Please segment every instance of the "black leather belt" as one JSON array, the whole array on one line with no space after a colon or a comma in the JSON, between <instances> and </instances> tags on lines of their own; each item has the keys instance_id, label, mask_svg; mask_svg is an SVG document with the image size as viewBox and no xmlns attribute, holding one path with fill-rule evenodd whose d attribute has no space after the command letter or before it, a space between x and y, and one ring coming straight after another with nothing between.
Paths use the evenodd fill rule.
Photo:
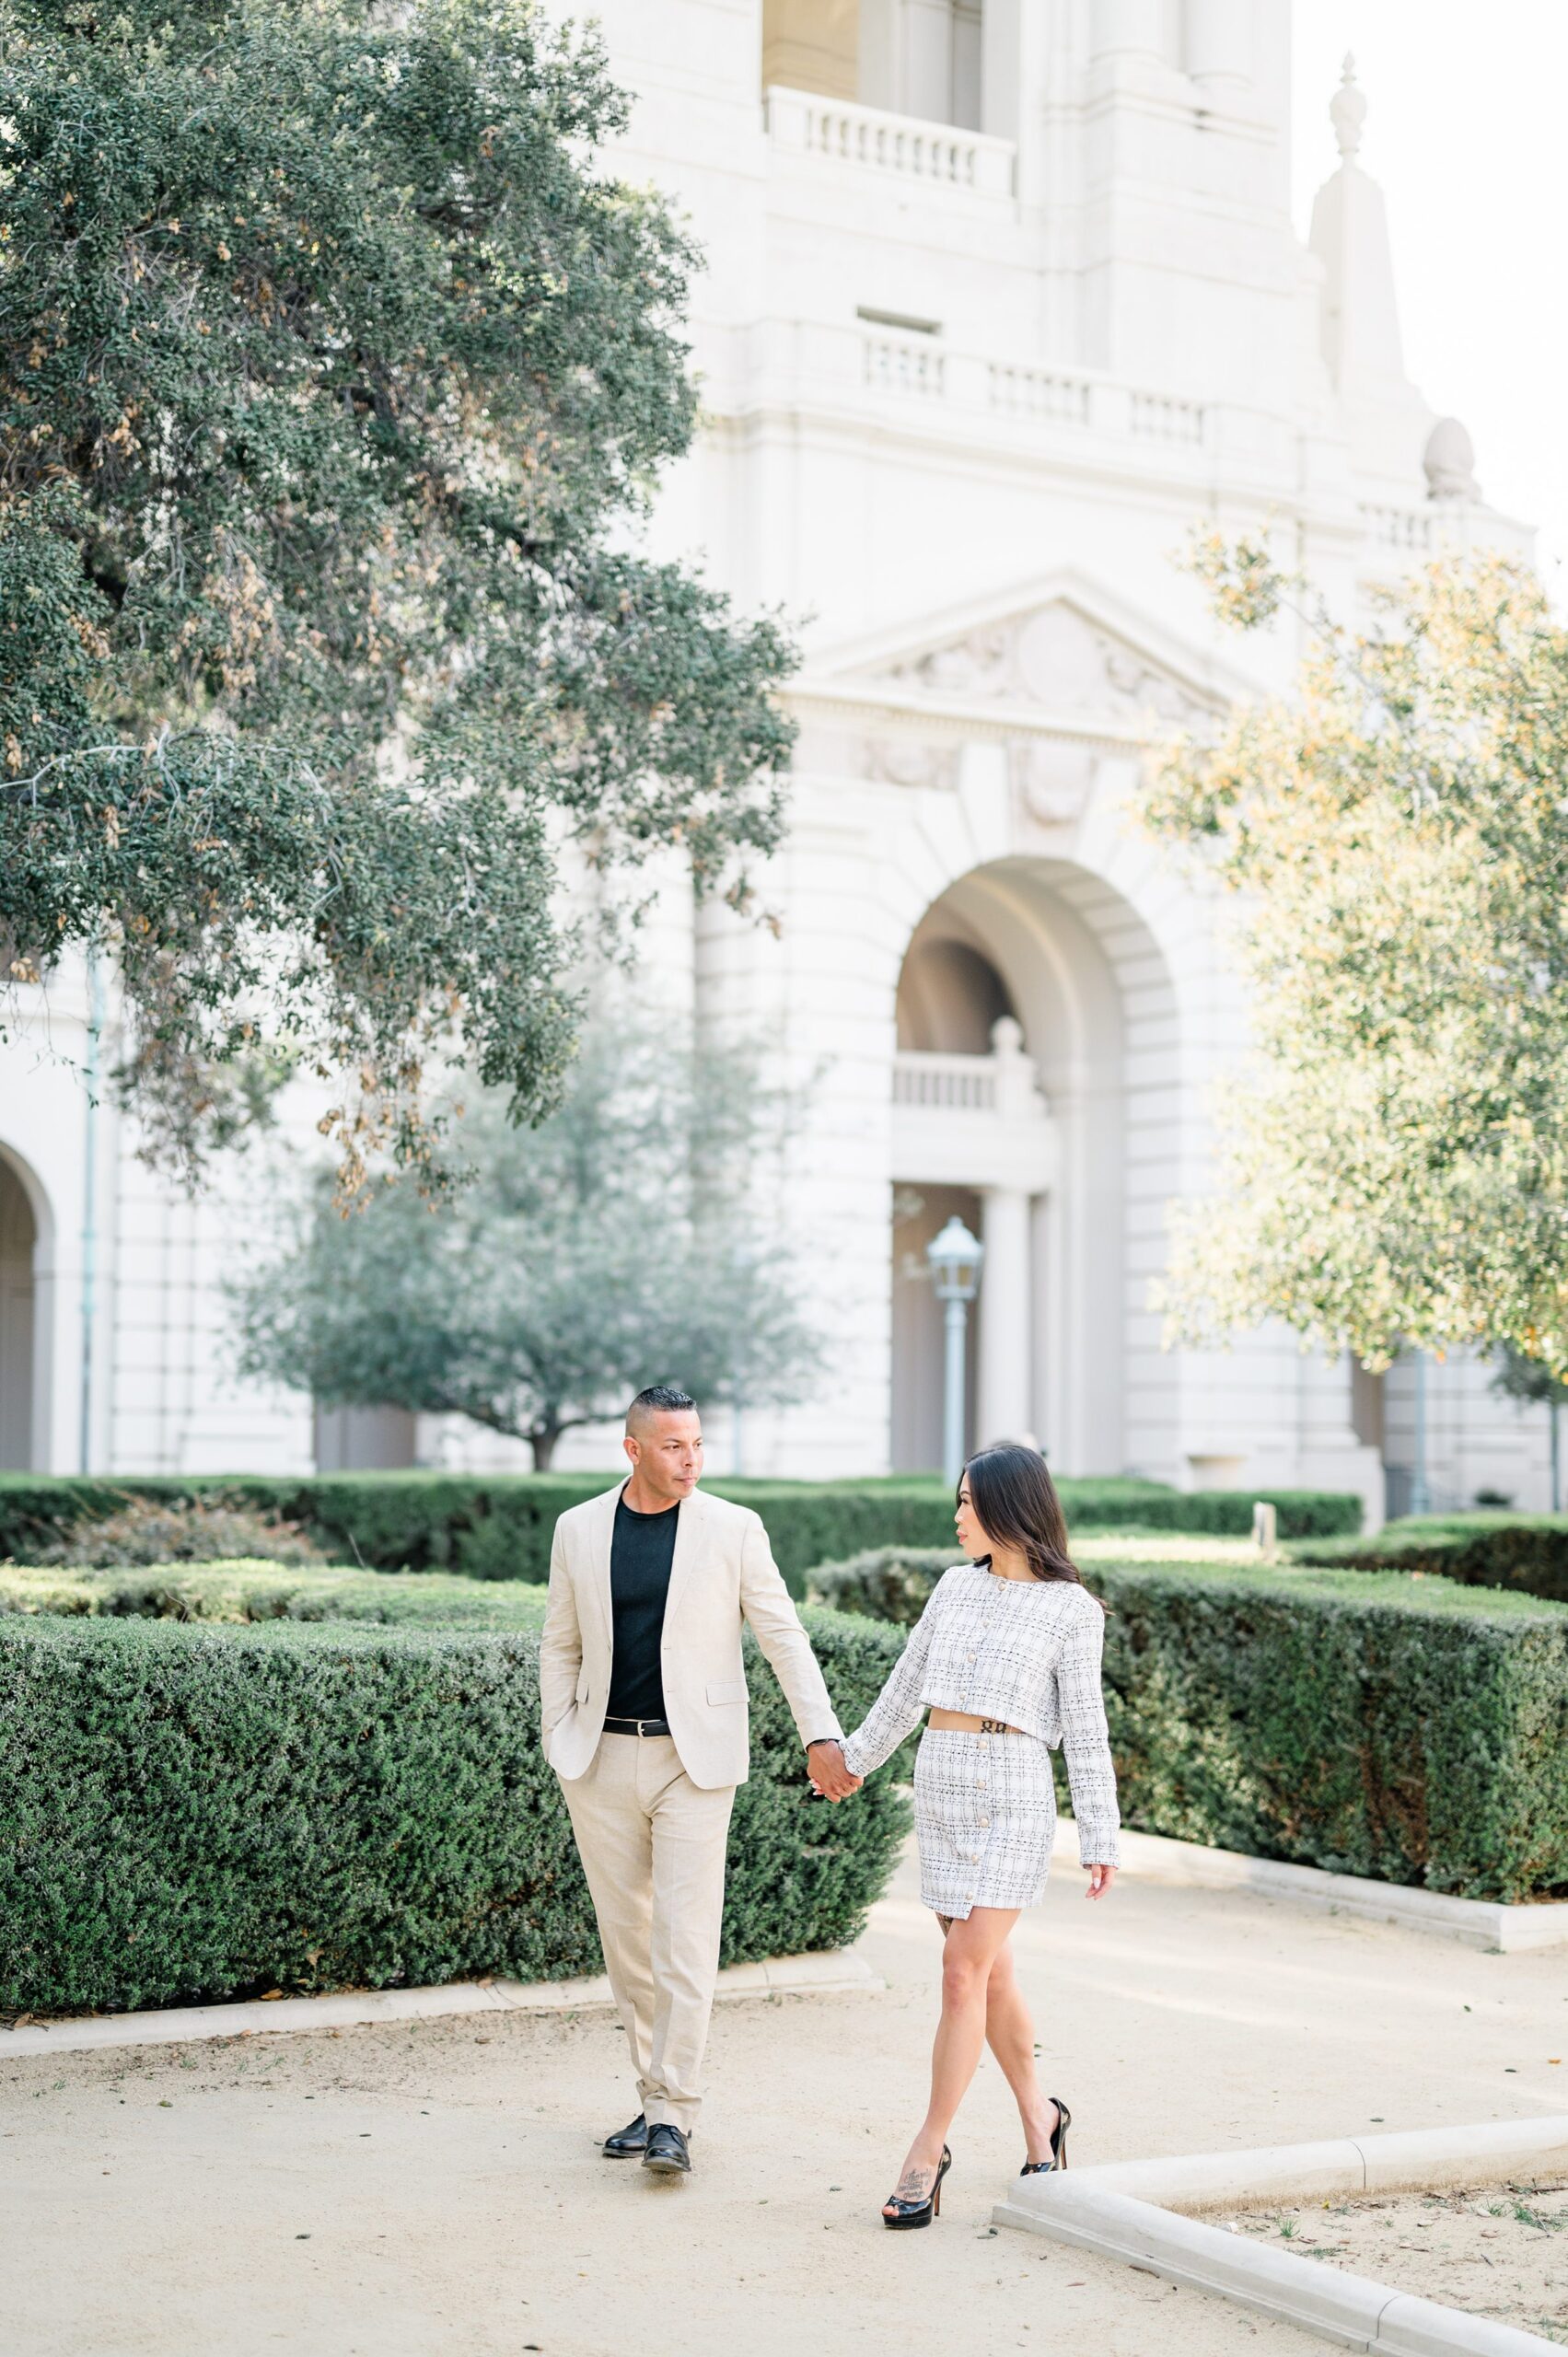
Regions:
<instances>
[{"instance_id":1,"label":"black leather belt","mask_svg":"<svg viewBox=\"0 0 1568 2357\"><path fill-rule=\"evenodd\" d=\"M663 1718L649 1718L644 1719L607 1716L603 1724L605 1731L641 1736L668 1736L671 1731L668 1721Z\"/></svg>"}]
</instances>

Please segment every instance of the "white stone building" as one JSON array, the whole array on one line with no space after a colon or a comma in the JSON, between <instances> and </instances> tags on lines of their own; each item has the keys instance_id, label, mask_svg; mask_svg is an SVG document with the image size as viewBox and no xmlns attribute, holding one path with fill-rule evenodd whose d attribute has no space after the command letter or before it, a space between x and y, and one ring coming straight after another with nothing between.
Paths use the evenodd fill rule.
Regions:
<instances>
[{"instance_id":1,"label":"white stone building","mask_svg":"<svg viewBox=\"0 0 1568 2357\"><path fill-rule=\"evenodd\" d=\"M1152 736L1292 677L1300 650L1287 627L1256 642L1222 637L1176 558L1193 526L1267 528L1342 610L1418 553L1485 540L1527 550L1528 531L1484 505L1461 429L1439 419L1404 374L1381 195L1359 160L1365 101L1342 86L1307 247L1289 220L1289 6L1269 0L602 0L611 66L637 99L623 168L671 190L707 253L692 327L707 423L657 513L659 548L701 556L740 602L800 617L807 657L790 699L801 725L789 844L764 880L779 936L667 892L649 945L703 1020L769 1035L815 1088L787 1196L808 1293L835 1341L833 1377L818 1406L747 1421L746 1469L830 1476L935 1464L939 1451L939 1336L923 1246L953 1210L986 1241L973 1351L975 1434L1035 1433L1061 1470L1357 1487L1376 1515L1411 1462L1411 1368L1376 1380L1262 1334L1221 1355L1164 1354L1147 1301L1170 1198L1204 1181L1206 1085L1244 1037L1245 1013L1215 948L1210 906L1140 838L1125 809ZM125 1469L279 1468L407 1451L416 1437L395 1417L312 1420L304 1402L241 1391L223 1373L220 1273L248 1178L193 1210L168 1195L131 1157L122 1123L24 1040L0 1061L0 1462ZM1485 1483L1532 1507L1545 1504L1545 1422L1491 1398L1484 1366L1452 1364L1428 1376L1429 1467L1440 1499L1466 1503ZM52 993L52 1041L79 1055L84 982ZM494 1442L429 1430L418 1447L455 1464L495 1461ZM607 1435L579 1435L576 1461L609 1462Z\"/></svg>"}]
</instances>

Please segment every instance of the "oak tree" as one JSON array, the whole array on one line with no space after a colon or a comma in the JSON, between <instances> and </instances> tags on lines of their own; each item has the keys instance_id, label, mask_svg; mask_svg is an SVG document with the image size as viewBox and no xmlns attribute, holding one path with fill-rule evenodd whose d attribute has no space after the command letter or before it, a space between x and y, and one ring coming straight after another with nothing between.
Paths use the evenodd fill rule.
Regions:
<instances>
[{"instance_id":1,"label":"oak tree","mask_svg":"<svg viewBox=\"0 0 1568 2357\"><path fill-rule=\"evenodd\" d=\"M17 1006L68 947L112 952L130 1024L123 1074L156 1153L191 1172L271 1074L297 1063L335 1082L326 1120L352 1190L377 1159L429 1171L436 1074L460 1058L523 1119L555 1101L575 1034L574 937L559 888L563 850L608 868L680 844L699 886L746 900L745 860L778 841L788 728L770 693L793 657L774 621L739 619L691 568L639 554L635 527L658 470L689 447L695 410L679 325L694 254L665 203L616 180L598 156L628 115L592 33L552 32L527 0L2 0L0 42L0 978Z\"/></svg>"}]
</instances>

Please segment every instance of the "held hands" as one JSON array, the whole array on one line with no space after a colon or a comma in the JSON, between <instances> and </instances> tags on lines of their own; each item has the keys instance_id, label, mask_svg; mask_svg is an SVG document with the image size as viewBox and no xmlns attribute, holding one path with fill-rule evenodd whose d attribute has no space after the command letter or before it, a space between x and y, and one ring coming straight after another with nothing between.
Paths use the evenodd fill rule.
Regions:
<instances>
[{"instance_id":1,"label":"held hands","mask_svg":"<svg viewBox=\"0 0 1568 2357\"><path fill-rule=\"evenodd\" d=\"M1118 1870L1115 1866L1104 1864L1091 1864L1086 1868L1090 1877L1085 1897L1091 1900L1101 1898L1109 1894L1113 1885Z\"/></svg>"},{"instance_id":2,"label":"held hands","mask_svg":"<svg viewBox=\"0 0 1568 2357\"><path fill-rule=\"evenodd\" d=\"M807 1768L814 1794L836 1803L859 1789L864 1780L848 1770L844 1760L841 1744L835 1740L821 1740L809 1745L807 1751Z\"/></svg>"}]
</instances>

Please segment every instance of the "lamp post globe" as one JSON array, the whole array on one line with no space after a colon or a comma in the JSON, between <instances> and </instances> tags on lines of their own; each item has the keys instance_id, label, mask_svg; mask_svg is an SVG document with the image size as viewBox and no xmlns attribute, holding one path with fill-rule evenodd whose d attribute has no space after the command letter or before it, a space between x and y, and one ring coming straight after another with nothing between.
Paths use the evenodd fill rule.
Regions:
<instances>
[{"instance_id":1,"label":"lamp post globe","mask_svg":"<svg viewBox=\"0 0 1568 2357\"><path fill-rule=\"evenodd\" d=\"M946 1480L956 1485L962 1469L964 1452L966 1333L968 1305L975 1298L983 1255L983 1247L955 1213L927 1247L927 1260L932 1271L936 1297L946 1305L943 1469Z\"/></svg>"}]
</instances>

